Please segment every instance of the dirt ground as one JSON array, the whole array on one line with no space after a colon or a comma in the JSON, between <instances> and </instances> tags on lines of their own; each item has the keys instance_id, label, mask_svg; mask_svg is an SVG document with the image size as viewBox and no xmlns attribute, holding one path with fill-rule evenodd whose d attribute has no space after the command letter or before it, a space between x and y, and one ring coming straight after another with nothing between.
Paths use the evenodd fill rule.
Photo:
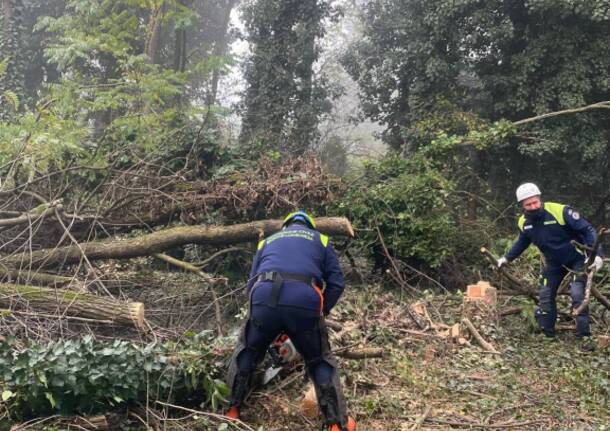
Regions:
<instances>
[{"instance_id":1,"label":"dirt ground","mask_svg":"<svg viewBox=\"0 0 610 431\"><path fill-rule=\"evenodd\" d=\"M502 307L519 305L524 308L521 313L502 318L498 326L479 327L484 337L499 350L500 354L485 353L472 339L464 346L449 341L440 330L418 328L406 312L406 308L413 300L396 291L387 291L379 287L354 288L344 296L330 318L342 324L343 329L332 334L332 346L367 347L384 348L384 358L360 360L340 359L341 373L350 414L356 418L359 430L473 429L554 430L610 430L610 348L598 348L593 352L583 352L579 341L571 331L561 331L555 341L549 341L536 332L531 313L533 307L524 300L500 297ZM319 418L307 418L300 413L300 402L306 387L302 371L297 371L255 392L249 401L249 406L244 412L244 421L255 430L314 430L320 427ZM420 298L432 323L450 325L460 321L462 298L460 294L438 295L427 293ZM603 321L595 320L594 335L609 333L609 327Z\"/></svg>"}]
</instances>

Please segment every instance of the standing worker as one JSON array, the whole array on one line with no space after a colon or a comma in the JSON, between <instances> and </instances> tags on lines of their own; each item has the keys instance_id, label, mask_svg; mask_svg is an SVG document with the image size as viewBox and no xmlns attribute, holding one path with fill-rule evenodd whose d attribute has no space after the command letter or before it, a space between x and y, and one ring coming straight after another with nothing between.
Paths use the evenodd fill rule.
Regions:
<instances>
[{"instance_id":1,"label":"standing worker","mask_svg":"<svg viewBox=\"0 0 610 431\"><path fill-rule=\"evenodd\" d=\"M547 337L554 337L557 314L556 300L557 290L562 280L569 272L573 273L570 288L573 310L583 302L585 293L584 273L585 257L570 241L575 240L592 248L598 235L590 223L581 217L579 213L566 205L549 202L542 202L540 189L534 183L526 183L519 186L516 191L517 201L521 204L524 214L517 220L520 233L518 239L506 255L498 260L498 268L517 258L532 242L540 249L545 259L545 266L541 276L539 288L539 302L535 315L538 324ZM589 310L586 306L576 317L577 338L590 337ZM603 264L600 248L592 266L599 270ZM585 342L582 349L591 350L593 346Z\"/></svg>"},{"instance_id":2,"label":"standing worker","mask_svg":"<svg viewBox=\"0 0 610 431\"><path fill-rule=\"evenodd\" d=\"M301 210L286 216L281 231L259 242L253 263L248 284L250 299L250 311L232 358L228 375L228 385L231 390L230 407L225 416L235 419L239 418L240 409L250 389L252 375L256 366L262 359L271 342L281 333L286 333L305 361L308 375L314 384L319 407L329 431L355 431L355 421L347 416L345 403L338 375L337 363L331 353L324 319L337 302L344 289L344 278L336 255L326 236L317 232L314 219ZM322 281L326 282L326 288L322 291Z\"/></svg>"}]
</instances>

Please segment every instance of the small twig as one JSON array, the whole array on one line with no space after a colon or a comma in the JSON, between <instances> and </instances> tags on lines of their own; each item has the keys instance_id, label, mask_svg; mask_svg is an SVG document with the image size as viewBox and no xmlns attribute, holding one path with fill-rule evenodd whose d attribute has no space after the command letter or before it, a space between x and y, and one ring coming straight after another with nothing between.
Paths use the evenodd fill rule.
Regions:
<instances>
[{"instance_id":1,"label":"small twig","mask_svg":"<svg viewBox=\"0 0 610 431\"><path fill-rule=\"evenodd\" d=\"M535 424L542 422L541 420L536 420L521 422L504 423L496 424L490 424L471 422L465 422L451 421L433 418L428 418L425 420L443 425L446 425L465 428L503 429L510 428L522 427Z\"/></svg>"},{"instance_id":2,"label":"small twig","mask_svg":"<svg viewBox=\"0 0 610 431\"><path fill-rule=\"evenodd\" d=\"M410 429L411 431L419 429L420 427L425 421L429 415L433 407L429 406L428 405L420 417L418 417L415 423Z\"/></svg>"},{"instance_id":3,"label":"small twig","mask_svg":"<svg viewBox=\"0 0 610 431\"><path fill-rule=\"evenodd\" d=\"M172 408L195 414L212 418L241 427L246 430L251 431L256 431L245 423L239 420L230 419L223 415L219 414L201 411L195 410L188 408L156 400L155 403Z\"/></svg>"},{"instance_id":4,"label":"small twig","mask_svg":"<svg viewBox=\"0 0 610 431\"><path fill-rule=\"evenodd\" d=\"M193 265L197 267L202 268L208 265L211 261L224 254L229 253L235 251L245 251L245 252L249 251L242 247L230 247L216 252L201 262L193 263Z\"/></svg>"},{"instance_id":5,"label":"small twig","mask_svg":"<svg viewBox=\"0 0 610 431\"><path fill-rule=\"evenodd\" d=\"M347 359L354 359L356 360L372 358L379 358L383 357L384 349L382 348L364 348L362 349L352 350L348 350L337 352L336 353L337 356L343 357Z\"/></svg>"},{"instance_id":6,"label":"small twig","mask_svg":"<svg viewBox=\"0 0 610 431\"><path fill-rule=\"evenodd\" d=\"M500 352L496 350L494 346L490 343L485 340L477 330L470 320L467 318L463 318L462 321L466 326L477 342L482 347L487 351L495 354L499 354Z\"/></svg>"},{"instance_id":7,"label":"small twig","mask_svg":"<svg viewBox=\"0 0 610 431\"><path fill-rule=\"evenodd\" d=\"M491 263L495 270L499 272L503 276L518 290L537 302L537 298L536 293L527 287L516 277L504 268L498 268L498 259L485 247L481 247L480 250L481 254Z\"/></svg>"},{"instance_id":8,"label":"small twig","mask_svg":"<svg viewBox=\"0 0 610 431\"><path fill-rule=\"evenodd\" d=\"M155 253L153 256L166 262L181 268L192 272L204 278L210 285L210 291L212 295L215 309L215 317L217 325L217 329L220 336L224 334L222 322L222 316L217 295L214 289L218 285L222 284L226 285L227 279L223 277L219 278L214 278L197 267L191 264L161 253Z\"/></svg>"},{"instance_id":9,"label":"small twig","mask_svg":"<svg viewBox=\"0 0 610 431\"><path fill-rule=\"evenodd\" d=\"M581 304L571 312L573 316L577 316L589 305L592 288L593 280L595 274L597 270L595 267L591 267L597 255L601 240L607 233L610 233L610 229L601 228L598 233L597 237L592 247L584 268L587 278L585 289L585 295L583 300Z\"/></svg>"}]
</instances>

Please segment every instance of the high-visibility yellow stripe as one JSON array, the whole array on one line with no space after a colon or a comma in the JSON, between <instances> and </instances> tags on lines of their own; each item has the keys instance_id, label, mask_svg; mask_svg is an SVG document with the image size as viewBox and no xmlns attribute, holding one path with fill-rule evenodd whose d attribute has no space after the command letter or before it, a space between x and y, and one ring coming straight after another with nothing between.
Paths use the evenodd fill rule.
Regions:
<instances>
[{"instance_id":1,"label":"high-visibility yellow stripe","mask_svg":"<svg viewBox=\"0 0 610 431\"><path fill-rule=\"evenodd\" d=\"M560 225L565 225L565 221L563 213L565 206L566 205L555 203L549 202L545 202L544 205L544 209L552 215L557 221Z\"/></svg>"},{"instance_id":2,"label":"high-visibility yellow stripe","mask_svg":"<svg viewBox=\"0 0 610 431\"><path fill-rule=\"evenodd\" d=\"M521 215L518 220L518 227L520 231L522 231L524 230L525 216L523 215Z\"/></svg>"},{"instance_id":3,"label":"high-visibility yellow stripe","mask_svg":"<svg viewBox=\"0 0 610 431\"><path fill-rule=\"evenodd\" d=\"M327 247L328 241L329 240L328 236L324 235L325 234L320 234L320 239L324 247Z\"/></svg>"},{"instance_id":4,"label":"high-visibility yellow stripe","mask_svg":"<svg viewBox=\"0 0 610 431\"><path fill-rule=\"evenodd\" d=\"M259 241L258 245L257 250L259 250L264 246L265 240L260 240L262 241Z\"/></svg>"}]
</instances>

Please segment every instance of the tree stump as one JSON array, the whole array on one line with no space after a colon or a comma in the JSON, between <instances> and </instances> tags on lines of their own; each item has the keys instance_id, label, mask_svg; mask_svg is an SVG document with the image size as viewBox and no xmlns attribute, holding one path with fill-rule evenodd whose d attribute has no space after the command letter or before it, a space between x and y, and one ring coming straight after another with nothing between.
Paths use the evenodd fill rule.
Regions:
<instances>
[{"instance_id":1,"label":"tree stump","mask_svg":"<svg viewBox=\"0 0 610 431\"><path fill-rule=\"evenodd\" d=\"M462 310L462 316L473 321L481 321L492 325L496 325L499 319L499 315L497 305L497 289L485 281L479 281L478 283L467 286L466 297L465 295Z\"/></svg>"}]
</instances>

